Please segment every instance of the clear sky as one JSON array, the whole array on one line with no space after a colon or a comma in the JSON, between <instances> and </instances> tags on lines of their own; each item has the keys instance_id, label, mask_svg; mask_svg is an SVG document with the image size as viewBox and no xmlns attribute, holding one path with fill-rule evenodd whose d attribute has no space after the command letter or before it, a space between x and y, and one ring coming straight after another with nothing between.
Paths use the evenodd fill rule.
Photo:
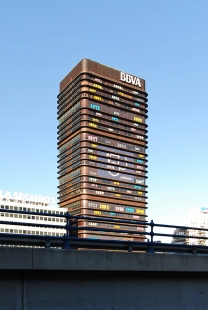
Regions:
<instances>
[{"instance_id":1,"label":"clear sky","mask_svg":"<svg viewBox=\"0 0 208 310\"><path fill-rule=\"evenodd\" d=\"M0 189L51 196L57 196L57 153L56 146L57 140L56 97L59 92L59 83L82 58L88 58L145 79L149 98L149 116L148 121L149 129L148 208L149 219L162 223L186 224L189 209L207 206L208 200L208 90L207 83L208 61L208 0L176 0L172 1L162 0L130 0L126 1L108 0L80 0L10 1L0 0L0 56L1 118L0 125L1 141L0 164Z\"/></svg>"}]
</instances>

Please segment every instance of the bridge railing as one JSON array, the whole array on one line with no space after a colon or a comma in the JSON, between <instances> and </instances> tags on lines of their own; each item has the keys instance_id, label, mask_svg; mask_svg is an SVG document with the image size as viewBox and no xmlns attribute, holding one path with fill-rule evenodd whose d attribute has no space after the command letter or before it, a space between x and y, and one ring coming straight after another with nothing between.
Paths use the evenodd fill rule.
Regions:
<instances>
[{"instance_id":1,"label":"bridge railing","mask_svg":"<svg viewBox=\"0 0 208 310\"><path fill-rule=\"evenodd\" d=\"M40 235L12 233L0 232L0 245L29 246L43 247L47 248L54 247L66 249L98 249L109 250L126 251L130 252L135 251L144 251L148 253L160 252L165 253L208 254L208 229L201 227L195 227L153 223L153 221L147 222L135 220L114 219L102 217L85 216L87 215L77 216L73 215L68 212L62 215L53 213L21 211L19 210L6 210L0 208L0 212L18 214L32 215L48 217L56 217L65 219L65 225L39 223L36 221L22 221L0 220L0 228L3 225L37 227L59 229L65 229L65 234L62 236ZM137 231L125 229L105 228L99 227L79 226L79 223L86 220L95 223L100 223L117 224L126 224L141 228ZM71 231L84 231L91 231L99 233L94 238L80 238L76 236L72 236ZM185 234L172 234L159 232L155 232L155 228L168 229L175 229L182 230ZM175 238L175 243L167 242L161 242L155 241L156 237L165 238L163 237ZM113 240L109 240L109 232L111 237L115 235L121 236L121 240ZM192 239L197 243L197 239L201 244L190 244ZM188 230L192 232L192 235L188 234ZM178 241L183 237L183 242Z\"/></svg>"}]
</instances>

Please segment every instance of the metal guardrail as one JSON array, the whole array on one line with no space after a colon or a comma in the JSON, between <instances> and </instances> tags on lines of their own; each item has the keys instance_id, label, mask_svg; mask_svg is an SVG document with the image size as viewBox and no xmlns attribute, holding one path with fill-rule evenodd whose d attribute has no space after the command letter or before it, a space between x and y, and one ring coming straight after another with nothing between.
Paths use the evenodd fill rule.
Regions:
<instances>
[{"instance_id":1,"label":"metal guardrail","mask_svg":"<svg viewBox=\"0 0 208 310\"><path fill-rule=\"evenodd\" d=\"M9 213L14 213L30 215L65 218L67 223L64 225L42 224L31 222L26 222L8 221L0 220L0 225L10 225L25 226L66 229L66 233L62 236L35 235L29 234L5 233L0 232L0 245L35 246L48 248L52 247L56 247L64 249L81 249L79 248L113 250L130 252L135 251L144 251L148 253L162 252L165 253L207 254L208 256L208 246L199 244L195 245L173 243L155 242L154 237L170 237L175 238L208 240L208 237L200 236L192 236L185 234L181 235L175 234L159 233L154 231L155 227L162 228L168 228L197 231L202 231L208 234L208 229L202 228L154 223L153 221L147 222L143 222L135 220L131 220L113 219L101 217L85 216L73 216L68 212L63 215L53 213L35 212L0 209L0 212ZM141 236L147 241L113 240L96 238L96 239L74 237L69 233L73 230L97 231L103 233L108 232L117 234L119 233L133 235L134 237ZM89 220L98 223L106 222L114 224L131 224L140 226L145 228L144 232L138 231L126 230L96 227L76 226L72 226L71 221L83 220L81 221Z\"/></svg>"}]
</instances>

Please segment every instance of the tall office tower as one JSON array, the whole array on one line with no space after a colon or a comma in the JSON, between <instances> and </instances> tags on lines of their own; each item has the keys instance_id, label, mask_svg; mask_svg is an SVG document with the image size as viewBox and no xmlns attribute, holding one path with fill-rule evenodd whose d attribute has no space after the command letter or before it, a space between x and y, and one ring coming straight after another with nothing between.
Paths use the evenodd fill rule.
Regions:
<instances>
[{"instance_id":1,"label":"tall office tower","mask_svg":"<svg viewBox=\"0 0 208 310\"><path fill-rule=\"evenodd\" d=\"M106 218L106 222L97 222L93 220L79 220L77 224L80 228L77 236L84 238L93 238L123 240L143 240L141 236L135 234L144 231L143 227L133 224L110 224L107 219L124 219L128 220L135 219L145 222L146 214L146 175L147 161L146 157L147 139L147 127L146 123L147 113L147 94L145 90L145 80L87 59L83 59L74 68L60 83L60 93L58 97L58 138L59 202L60 206L68 209L71 214L92 216L97 218L101 216ZM116 229L118 233L110 232L106 230L97 232L84 229L88 226L109 229ZM127 230L132 233L123 233L118 230Z\"/></svg>"}]
</instances>

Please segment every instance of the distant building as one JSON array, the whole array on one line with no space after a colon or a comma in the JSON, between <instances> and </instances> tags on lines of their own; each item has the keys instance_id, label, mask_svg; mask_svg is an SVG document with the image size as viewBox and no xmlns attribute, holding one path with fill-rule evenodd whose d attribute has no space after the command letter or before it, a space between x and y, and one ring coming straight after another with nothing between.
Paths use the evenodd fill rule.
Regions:
<instances>
[{"instance_id":1,"label":"distant building","mask_svg":"<svg viewBox=\"0 0 208 310\"><path fill-rule=\"evenodd\" d=\"M0 191L0 217L1 221L20 222L26 223L43 224L57 225L64 226L66 223L65 219L51 216L46 216L23 214L19 214L6 211L8 210L31 212L39 212L57 214L62 215L69 210L63 208L61 209L54 205L55 199L52 197L19 193L15 192L12 196L9 191ZM61 236L66 233L65 228L61 229L53 228L38 227L18 225L5 224L1 224L0 229L0 233L28 234L35 235Z\"/></svg>"},{"instance_id":2,"label":"distant building","mask_svg":"<svg viewBox=\"0 0 208 310\"><path fill-rule=\"evenodd\" d=\"M187 229L182 228L178 228L174 230L173 234L178 236L173 237L172 242L174 244L186 244L187 242L187 240L185 236L187 233Z\"/></svg>"},{"instance_id":3,"label":"distant building","mask_svg":"<svg viewBox=\"0 0 208 310\"><path fill-rule=\"evenodd\" d=\"M208 229L208 208L204 207L201 207L201 209L191 210L189 216L189 226L200 228ZM208 238L208 231L198 230L194 230L190 229L189 228L188 233L189 236L206 237ZM204 239L191 238L186 240L189 241L186 243L190 244L208 245L208 240Z\"/></svg>"}]
</instances>

